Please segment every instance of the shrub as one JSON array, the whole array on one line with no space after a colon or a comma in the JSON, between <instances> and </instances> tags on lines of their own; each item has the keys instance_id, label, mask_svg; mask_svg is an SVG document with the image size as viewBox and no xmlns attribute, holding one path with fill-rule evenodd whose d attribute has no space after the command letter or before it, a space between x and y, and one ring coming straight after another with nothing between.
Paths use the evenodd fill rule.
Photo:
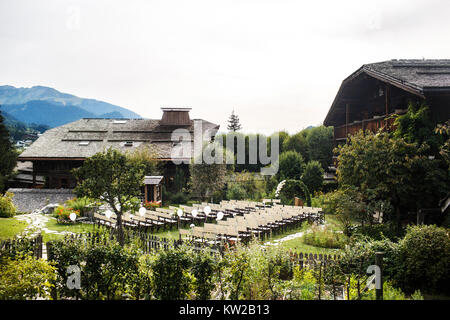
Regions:
<instances>
[{"instance_id":1,"label":"shrub","mask_svg":"<svg viewBox=\"0 0 450 320\"><path fill-rule=\"evenodd\" d=\"M143 276L140 268L139 253L134 246L121 247L116 241L110 241L105 238L99 238L97 242L88 242L76 240L59 240L50 242L48 246L49 260L54 262L57 272L56 287L58 298L65 298L102 299L119 299L134 298L138 299L146 288L140 280L148 279ZM70 265L78 266L81 270L81 290L72 290L68 289L66 284L68 276L67 270Z\"/></svg>"},{"instance_id":2,"label":"shrub","mask_svg":"<svg viewBox=\"0 0 450 320\"><path fill-rule=\"evenodd\" d=\"M186 299L192 288L193 276L188 272L191 265L190 253L185 246L178 248L168 248L170 249L160 251L152 265L152 271L151 279L154 290L154 295L157 299L164 300L179 300Z\"/></svg>"},{"instance_id":3,"label":"shrub","mask_svg":"<svg viewBox=\"0 0 450 320\"><path fill-rule=\"evenodd\" d=\"M302 176L301 179L305 184L308 188L311 193L321 190L323 183L323 177L324 171L320 162L316 161L309 161L306 166Z\"/></svg>"},{"instance_id":4,"label":"shrub","mask_svg":"<svg viewBox=\"0 0 450 320\"><path fill-rule=\"evenodd\" d=\"M236 183L231 183L233 184L229 185L226 195L228 199L239 200L241 200L246 199L247 195L246 191L241 185Z\"/></svg>"},{"instance_id":5,"label":"shrub","mask_svg":"<svg viewBox=\"0 0 450 320\"><path fill-rule=\"evenodd\" d=\"M211 293L215 286L214 279L214 275L216 268L216 261L217 257L212 256L209 252L205 251L201 251L195 253L192 260L192 273L195 278L193 285L194 291L196 295L196 300L209 300L211 297Z\"/></svg>"},{"instance_id":6,"label":"shrub","mask_svg":"<svg viewBox=\"0 0 450 320\"><path fill-rule=\"evenodd\" d=\"M316 292L318 288L318 282L314 274L313 270L297 266L293 270L293 279L289 285L290 289L287 295L287 299L300 300L314 300L316 297Z\"/></svg>"},{"instance_id":7,"label":"shrub","mask_svg":"<svg viewBox=\"0 0 450 320\"><path fill-rule=\"evenodd\" d=\"M8 218L9 217L13 217L16 213L16 209L12 201L14 194L9 192L5 192L7 193L3 196L0 196L0 217Z\"/></svg>"},{"instance_id":8,"label":"shrub","mask_svg":"<svg viewBox=\"0 0 450 320\"><path fill-rule=\"evenodd\" d=\"M408 227L404 238L399 242L400 258L403 271L399 275L402 286L407 293L419 289L424 292L433 293L446 293L450 292L450 274L448 270L450 269L450 239L448 230L431 225L432 226L413 226Z\"/></svg>"},{"instance_id":9,"label":"shrub","mask_svg":"<svg viewBox=\"0 0 450 320\"><path fill-rule=\"evenodd\" d=\"M277 175L280 181L287 179L294 179L299 180L304 171L305 164L302 155L294 151L287 151L280 154L279 159L279 169Z\"/></svg>"},{"instance_id":10,"label":"shrub","mask_svg":"<svg viewBox=\"0 0 450 320\"><path fill-rule=\"evenodd\" d=\"M143 206L148 210L156 211L155 210L157 209L155 208L161 207L161 202L152 201L148 201L143 204Z\"/></svg>"},{"instance_id":11,"label":"shrub","mask_svg":"<svg viewBox=\"0 0 450 320\"><path fill-rule=\"evenodd\" d=\"M374 240L381 240L387 238L393 240L398 240L398 238L405 235L399 234L397 229L395 225L391 223L382 223L378 224L361 226L355 226L352 230L352 234L357 234L369 237Z\"/></svg>"},{"instance_id":12,"label":"shrub","mask_svg":"<svg viewBox=\"0 0 450 320\"><path fill-rule=\"evenodd\" d=\"M16 260L8 258L4 262L0 267L0 299L5 300L17 300L43 298L45 299L50 298L50 290L53 286L52 283L56 277L55 268L47 262L41 259L35 259L30 255L26 255Z\"/></svg>"},{"instance_id":13,"label":"shrub","mask_svg":"<svg viewBox=\"0 0 450 320\"><path fill-rule=\"evenodd\" d=\"M290 180L285 180L284 184L279 192L279 197L282 203L287 205L293 204L295 196L300 198L303 199L307 206L311 206L311 198L310 193L306 185L300 180L296 180L288 179Z\"/></svg>"},{"instance_id":14,"label":"shrub","mask_svg":"<svg viewBox=\"0 0 450 320\"><path fill-rule=\"evenodd\" d=\"M326 248L330 248L334 249L343 248L347 241L347 237L340 233L335 232L328 230L325 226L322 230L316 226L311 227L311 232L307 232L303 237L303 242L306 244L318 247Z\"/></svg>"},{"instance_id":15,"label":"shrub","mask_svg":"<svg viewBox=\"0 0 450 320\"><path fill-rule=\"evenodd\" d=\"M189 199L188 195L182 192L178 192L174 194L173 194L171 198L171 203L178 204L186 204Z\"/></svg>"},{"instance_id":16,"label":"shrub","mask_svg":"<svg viewBox=\"0 0 450 320\"><path fill-rule=\"evenodd\" d=\"M81 198L76 198L69 200L68 200L64 203L68 206L67 207L71 208L75 211L80 213L81 216L85 216L87 210L89 206L96 203L96 201L88 198L86 197L79 197Z\"/></svg>"},{"instance_id":17,"label":"shrub","mask_svg":"<svg viewBox=\"0 0 450 320\"><path fill-rule=\"evenodd\" d=\"M70 219L70 215L72 212L76 214L78 218L79 214L80 216L80 212L79 210L75 210L72 208L66 208L64 205L60 205L54 209L54 214L57 219L57 223L62 224L66 224L75 222Z\"/></svg>"},{"instance_id":18,"label":"shrub","mask_svg":"<svg viewBox=\"0 0 450 320\"><path fill-rule=\"evenodd\" d=\"M383 300L423 300L423 298L420 292L421 291L416 291L409 299L402 290L398 288L394 287L394 285L389 281L385 281L383 284ZM362 295L362 300L375 300L376 298L376 293L374 289L372 289Z\"/></svg>"}]
</instances>

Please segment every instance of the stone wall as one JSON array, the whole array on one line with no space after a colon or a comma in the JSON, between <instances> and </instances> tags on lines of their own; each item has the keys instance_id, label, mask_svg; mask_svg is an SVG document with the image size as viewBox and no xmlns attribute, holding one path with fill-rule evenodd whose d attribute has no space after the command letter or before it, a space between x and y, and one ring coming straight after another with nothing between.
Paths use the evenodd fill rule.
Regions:
<instances>
[{"instance_id":1,"label":"stone wall","mask_svg":"<svg viewBox=\"0 0 450 320\"><path fill-rule=\"evenodd\" d=\"M67 200L75 198L75 194L73 193L73 189L38 189L16 188L11 188L7 191L14 193L13 202L16 207L18 212L24 212L29 213L35 210L41 209L48 204L61 203L65 202Z\"/></svg>"}]
</instances>

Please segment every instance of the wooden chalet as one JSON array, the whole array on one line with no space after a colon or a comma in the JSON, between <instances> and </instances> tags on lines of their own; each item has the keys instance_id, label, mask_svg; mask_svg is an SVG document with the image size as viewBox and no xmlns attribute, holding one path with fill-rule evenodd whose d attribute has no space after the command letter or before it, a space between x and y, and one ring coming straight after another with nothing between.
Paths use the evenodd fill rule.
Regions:
<instances>
[{"instance_id":1,"label":"wooden chalet","mask_svg":"<svg viewBox=\"0 0 450 320\"><path fill-rule=\"evenodd\" d=\"M37 186L37 177L41 176L45 178L44 188L74 188L77 182L70 172L73 168L81 166L85 159L105 150L111 147L125 153L146 145L150 146L158 153L158 160L166 162L165 171L170 173L175 171L175 165L172 161L172 149L181 143L189 143L193 144L193 140L172 141L171 134L176 129L187 129L194 137L194 121L201 121L203 133L209 131L213 137L217 132L220 126L201 119L191 120L189 116L190 108L162 108L163 115L161 120L147 119L108 119L86 118L48 130L43 134L27 149L19 156L18 161L29 161L33 164L32 181L31 186ZM157 199L149 190L148 195L149 199ZM180 157L176 160L185 160ZM195 150L192 145L191 150ZM170 182L170 178L165 180Z\"/></svg>"},{"instance_id":2,"label":"wooden chalet","mask_svg":"<svg viewBox=\"0 0 450 320\"><path fill-rule=\"evenodd\" d=\"M409 101L420 102L425 101L430 108L432 116L436 122L442 123L450 118L450 59L443 60L394 60L364 65L353 73L343 81L327 115L324 121L324 126L334 126L334 140L335 146L345 143L349 134L353 134L361 130L368 130L375 132L381 128L391 130L394 119L392 115L406 113Z\"/></svg>"}]
</instances>

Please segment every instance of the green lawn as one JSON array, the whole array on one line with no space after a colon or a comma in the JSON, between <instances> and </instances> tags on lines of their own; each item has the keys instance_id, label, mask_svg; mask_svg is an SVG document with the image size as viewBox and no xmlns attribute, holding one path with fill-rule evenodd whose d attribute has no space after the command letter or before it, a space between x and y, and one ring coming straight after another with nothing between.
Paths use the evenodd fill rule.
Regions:
<instances>
[{"instance_id":1,"label":"green lawn","mask_svg":"<svg viewBox=\"0 0 450 320\"><path fill-rule=\"evenodd\" d=\"M65 231L76 233L83 233L92 232L96 231L95 226L91 224L75 223L77 224L58 224L55 218L51 218L46 224L46 229L53 230L58 232ZM44 232L42 232L44 242L52 240L60 239L64 238L64 235L53 234Z\"/></svg>"},{"instance_id":2,"label":"green lawn","mask_svg":"<svg viewBox=\"0 0 450 320\"><path fill-rule=\"evenodd\" d=\"M27 224L25 221L20 221L14 218L0 218L0 240L3 240L13 238L17 235L19 234L26 228Z\"/></svg>"},{"instance_id":3,"label":"green lawn","mask_svg":"<svg viewBox=\"0 0 450 320\"><path fill-rule=\"evenodd\" d=\"M301 252L305 253L322 254L338 254L340 250L338 249L334 249L324 248L313 246L303 243L303 239L301 238L298 238L294 239L282 242L282 247L286 248L299 253Z\"/></svg>"}]
</instances>

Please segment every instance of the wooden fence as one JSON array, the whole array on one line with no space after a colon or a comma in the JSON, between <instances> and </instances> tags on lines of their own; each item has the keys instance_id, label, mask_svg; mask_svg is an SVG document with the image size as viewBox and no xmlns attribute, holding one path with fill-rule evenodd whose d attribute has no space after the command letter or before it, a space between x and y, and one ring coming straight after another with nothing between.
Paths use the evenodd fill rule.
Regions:
<instances>
[{"instance_id":1,"label":"wooden fence","mask_svg":"<svg viewBox=\"0 0 450 320\"><path fill-rule=\"evenodd\" d=\"M14 239L10 239L0 242L0 254L7 254L13 257L22 252L27 253L31 253L36 259L42 258L43 248L43 242L42 235L38 235L33 238Z\"/></svg>"},{"instance_id":2,"label":"wooden fence","mask_svg":"<svg viewBox=\"0 0 450 320\"><path fill-rule=\"evenodd\" d=\"M321 264L326 265L330 263L338 262L340 258L340 256L335 254L334 255L330 254L320 254L306 253L302 253L290 252L291 259L293 260L294 264L300 266L301 268L306 267L310 267Z\"/></svg>"}]
</instances>

